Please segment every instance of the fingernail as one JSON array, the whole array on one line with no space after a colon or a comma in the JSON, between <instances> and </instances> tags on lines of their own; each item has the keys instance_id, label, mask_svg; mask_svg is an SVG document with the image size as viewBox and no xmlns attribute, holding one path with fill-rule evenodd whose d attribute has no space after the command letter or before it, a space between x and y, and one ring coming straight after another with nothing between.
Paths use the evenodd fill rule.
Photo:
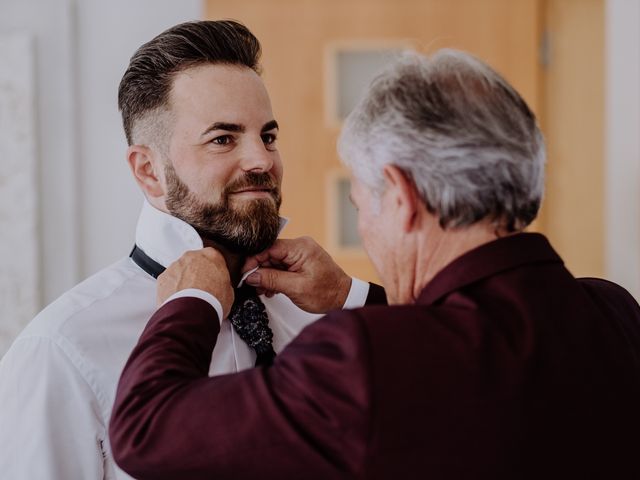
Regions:
<instances>
[{"instance_id":1,"label":"fingernail","mask_svg":"<svg viewBox=\"0 0 640 480\"><path fill-rule=\"evenodd\" d=\"M246 278L245 282L250 285L255 286L261 285L260 284L260 273L256 272L254 272Z\"/></svg>"}]
</instances>

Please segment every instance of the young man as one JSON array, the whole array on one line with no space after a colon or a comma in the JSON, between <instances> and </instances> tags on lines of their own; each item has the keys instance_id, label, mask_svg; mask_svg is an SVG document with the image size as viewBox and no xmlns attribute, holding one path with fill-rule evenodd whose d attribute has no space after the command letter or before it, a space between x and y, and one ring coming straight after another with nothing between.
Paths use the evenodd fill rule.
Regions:
<instances>
[{"instance_id":1,"label":"young man","mask_svg":"<svg viewBox=\"0 0 640 480\"><path fill-rule=\"evenodd\" d=\"M120 84L119 103L128 144L127 158L132 171L146 198L137 227L135 248L131 254L70 290L39 314L15 342L0 364L0 468L3 478L78 480L127 478L114 463L106 433L120 370L156 305L156 275L185 252L213 244L223 252L235 286L245 257L269 246L278 236L282 165L277 148L278 126L259 72L260 43L244 26L232 21L203 21L176 25L141 47L133 56ZM318 318L296 307L282 294L260 300L246 288L238 291L239 300L230 318L223 321L219 346L214 354L209 371L213 374L234 372L267 362L304 326ZM363 305L369 289L368 283L341 278L338 286L350 295L344 306ZM260 314L264 307L269 319Z\"/></svg>"}]
</instances>

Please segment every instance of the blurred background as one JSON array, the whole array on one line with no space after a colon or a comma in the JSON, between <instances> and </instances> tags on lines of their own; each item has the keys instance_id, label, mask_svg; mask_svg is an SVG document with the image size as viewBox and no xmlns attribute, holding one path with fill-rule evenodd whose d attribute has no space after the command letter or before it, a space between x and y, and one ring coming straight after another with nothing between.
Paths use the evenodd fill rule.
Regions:
<instances>
[{"instance_id":1,"label":"blurred background","mask_svg":"<svg viewBox=\"0 0 640 480\"><path fill-rule=\"evenodd\" d=\"M317 239L349 273L364 279L377 280L355 233L354 213L347 200L348 181L334 150L341 122L374 74L399 52L409 47L428 53L447 46L466 50L487 61L516 87L536 113L546 137L548 152L546 192L542 213L531 229L545 233L576 276L600 276L619 282L640 299L640 0L234 0L0 0L0 356L34 314L71 286L130 252L142 199L125 162L126 144L116 103L118 83L134 50L167 27L186 20L234 18L246 24L262 42L264 77L281 130L279 145L285 166L283 215L292 219L282 236L310 235Z\"/></svg>"}]
</instances>

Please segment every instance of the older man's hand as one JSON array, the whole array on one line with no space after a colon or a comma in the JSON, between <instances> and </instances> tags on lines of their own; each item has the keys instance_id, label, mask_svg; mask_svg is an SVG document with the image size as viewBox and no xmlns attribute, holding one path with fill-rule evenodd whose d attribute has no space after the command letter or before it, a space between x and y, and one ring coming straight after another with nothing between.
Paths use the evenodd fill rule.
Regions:
<instances>
[{"instance_id":1,"label":"older man's hand","mask_svg":"<svg viewBox=\"0 0 640 480\"><path fill-rule=\"evenodd\" d=\"M159 305L172 295L181 290L192 288L208 292L218 299L222 306L224 317L228 315L234 300L234 295L227 266L223 256L213 248L204 248L204 249L187 252L175 262L170 265L158 278L157 287L157 300Z\"/></svg>"},{"instance_id":2,"label":"older man's hand","mask_svg":"<svg viewBox=\"0 0 640 480\"><path fill-rule=\"evenodd\" d=\"M342 308L350 291L351 279L315 241L309 237L302 237L297 239L288 239L278 240L268 250L248 259L243 269L247 271L257 266L261 267L245 280L248 284L256 287L260 293L270 296L275 293L284 293L300 308L311 313L325 313L330 310Z\"/></svg>"}]
</instances>

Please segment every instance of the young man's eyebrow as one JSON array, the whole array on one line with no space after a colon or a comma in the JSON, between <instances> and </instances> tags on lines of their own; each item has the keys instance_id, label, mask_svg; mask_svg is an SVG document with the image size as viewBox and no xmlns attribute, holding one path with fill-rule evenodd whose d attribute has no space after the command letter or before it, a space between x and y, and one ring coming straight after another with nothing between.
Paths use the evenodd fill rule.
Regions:
<instances>
[{"instance_id":1,"label":"young man's eyebrow","mask_svg":"<svg viewBox=\"0 0 640 480\"><path fill-rule=\"evenodd\" d=\"M264 125L261 130L262 133L275 129L279 129L279 126L276 120L271 120Z\"/></svg>"},{"instance_id":2,"label":"young man's eyebrow","mask_svg":"<svg viewBox=\"0 0 640 480\"><path fill-rule=\"evenodd\" d=\"M231 132L243 133L245 130L245 126L240 124L229 123L221 122L215 122L206 129L200 136L204 136L213 131L220 130Z\"/></svg>"}]
</instances>

